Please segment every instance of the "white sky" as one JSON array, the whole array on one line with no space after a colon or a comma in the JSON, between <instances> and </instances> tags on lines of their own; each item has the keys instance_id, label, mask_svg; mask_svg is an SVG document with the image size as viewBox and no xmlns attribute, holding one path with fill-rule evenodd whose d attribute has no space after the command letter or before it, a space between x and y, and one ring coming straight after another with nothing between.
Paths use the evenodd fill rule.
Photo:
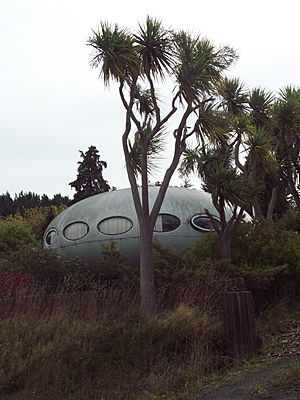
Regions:
<instances>
[{"instance_id":1,"label":"white sky","mask_svg":"<svg viewBox=\"0 0 300 400\"><path fill-rule=\"evenodd\" d=\"M51 195L58 193L73 195L68 183L76 179L79 156L78 149L86 151L90 145L95 145L108 166L103 175L110 185L119 188L128 187L121 145L124 116L115 86L107 90L98 79L98 72L89 68L90 50L85 44L91 32L103 20L134 28L138 21L143 22L147 14L161 19L166 27L180 28L205 35L217 45L229 45L237 50L240 57L238 62L229 74L240 78L248 87L261 86L274 91L288 84L300 86L300 71L299 20L300 2L296 0L277 1L265 0L240 1L236 0L215 0L210 2L201 0L181 2L166 0L137 1L65 0L0 0L0 194L9 191L11 195L22 190ZM172 184L179 184L177 173ZM152 181L161 179L159 173Z\"/></svg>"}]
</instances>

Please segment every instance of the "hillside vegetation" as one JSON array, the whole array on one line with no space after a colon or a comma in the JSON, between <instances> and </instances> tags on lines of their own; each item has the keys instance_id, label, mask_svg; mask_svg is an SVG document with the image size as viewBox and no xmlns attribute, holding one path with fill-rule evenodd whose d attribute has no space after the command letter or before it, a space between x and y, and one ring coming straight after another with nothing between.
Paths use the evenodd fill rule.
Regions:
<instances>
[{"instance_id":1,"label":"hillside vegetation","mask_svg":"<svg viewBox=\"0 0 300 400\"><path fill-rule=\"evenodd\" d=\"M218 237L208 233L187 254L179 255L156 244L156 279L159 314L148 322L138 315L139 294L138 272L130 267L120 252L113 245L106 248L105 259L92 268L75 259L67 260L42 248L40 233L45 224L45 210L33 209L24 216L18 215L0 220L0 290L1 294L0 331L0 399L83 399L90 398L119 399L188 399L200 393L213 375L232 368L236 363L227 352L222 319L222 294L227 281L233 277L244 277L255 301L258 333L263 344L259 352L263 355L270 351L271 338L282 332L299 304L300 262L300 239L297 230L297 215L275 222L242 224L234 237L231 264L218 260Z\"/></svg>"}]
</instances>

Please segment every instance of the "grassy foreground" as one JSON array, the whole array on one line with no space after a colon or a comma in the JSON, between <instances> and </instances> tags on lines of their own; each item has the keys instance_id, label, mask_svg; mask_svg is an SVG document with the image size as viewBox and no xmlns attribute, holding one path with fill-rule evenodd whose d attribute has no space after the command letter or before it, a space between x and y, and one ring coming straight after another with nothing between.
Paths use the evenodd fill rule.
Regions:
<instances>
[{"instance_id":1,"label":"grassy foreground","mask_svg":"<svg viewBox=\"0 0 300 400\"><path fill-rule=\"evenodd\" d=\"M184 397L200 389L203 376L224 364L224 359L220 356L223 344L221 323L211 316L193 308L179 306L175 310L159 315L155 320L148 322L135 315L116 315L112 314L102 315L96 320L74 318L63 314L37 319L30 315L5 319L0 324L0 399L83 399L87 398L120 399L159 398L178 399L179 394Z\"/></svg>"}]
</instances>

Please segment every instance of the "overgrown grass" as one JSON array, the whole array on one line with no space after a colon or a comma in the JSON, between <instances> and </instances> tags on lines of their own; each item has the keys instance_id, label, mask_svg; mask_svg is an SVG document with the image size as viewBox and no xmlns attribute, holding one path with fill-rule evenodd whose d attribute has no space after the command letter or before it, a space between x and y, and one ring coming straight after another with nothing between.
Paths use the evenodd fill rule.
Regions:
<instances>
[{"instance_id":1,"label":"overgrown grass","mask_svg":"<svg viewBox=\"0 0 300 400\"><path fill-rule=\"evenodd\" d=\"M0 294L0 367L0 399L80 400L93 399L117 400L128 399L189 399L207 383L207 377L216 371L225 370L232 362L225 353L224 338L221 317L221 299L231 277L244 277L254 296L259 317L258 332L266 344L261 352L274 351L274 342L271 338L282 332L288 322L286 309L298 299L299 269L296 264L291 268L277 264L266 266L235 265L214 260L203 260L200 256L204 242L184 257L179 256L174 252L156 246L156 283L159 314L153 321L145 321L138 315L139 299L138 272L128 267L115 250L111 247L101 271L96 268L90 271L77 260L64 260L57 255L37 247L24 246L0 259L0 268L5 269L6 285L8 277L18 277L26 273L32 280L33 284L19 290L19 286L10 284L11 294ZM298 260L296 252L292 252L291 260ZM283 299L287 302L284 307L278 305ZM276 245L278 255L282 246ZM254 361L260 364L263 356ZM220 373L215 379L220 381Z\"/></svg>"},{"instance_id":2,"label":"overgrown grass","mask_svg":"<svg viewBox=\"0 0 300 400\"><path fill-rule=\"evenodd\" d=\"M133 314L104 314L96 320L73 318L67 315L55 315L48 318L38 319L28 316L2 320L0 324L0 369L1 395L15 395L30 392L43 393L47 387L60 399L82 391L103 395L105 399L115 398L124 399L136 398L146 393L158 396L173 394L176 399L176 393L187 394L195 390L195 385L199 385L199 377L213 370L223 363L223 359L219 356L222 345L222 330L220 321L194 308L180 306L174 310L160 315L152 321L146 321Z\"/></svg>"}]
</instances>

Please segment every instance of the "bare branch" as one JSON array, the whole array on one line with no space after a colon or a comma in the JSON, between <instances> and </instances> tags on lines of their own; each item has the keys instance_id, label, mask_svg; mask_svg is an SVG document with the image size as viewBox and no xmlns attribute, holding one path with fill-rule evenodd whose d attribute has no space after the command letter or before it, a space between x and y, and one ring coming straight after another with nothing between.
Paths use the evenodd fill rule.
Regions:
<instances>
[{"instance_id":1,"label":"bare branch","mask_svg":"<svg viewBox=\"0 0 300 400\"><path fill-rule=\"evenodd\" d=\"M242 135L239 132L236 140L235 151L235 163L238 168L244 173L245 173L245 169L243 165L240 162L239 157L240 147L242 139Z\"/></svg>"},{"instance_id":2,"label":"bare branch","mask_svg":"<svg viewBox=\"0 0 300 400\"><path fill-rule=\"evenodd\" d=\"M133 106L133 100L132 96L130 102L128 105L123 95L123 81L120 84L119 91L122 98L122 95L127 106L126 109L126 117L125 130L122 136L122 141L123 149L125 157L126 168L129 180L132 190L133 199L136 211L139 218L142 216L142 207L139 195L137 183L133 168L131 163L130 152L128 148L128 137L131 130L131 125L130 110Z\"/></svg>"},{"instance_id":3,"label":"bare branch","mask_svg":"<svg viewBox=\"0 0 300 400\"><path fill-rule=\"evenodd\" d=\"M191 113L191 107L188 106L186 110L183 115L178 128L176 131L174 150L173 158L169 167L166 171L161 185L157 196L152 209L150 217L150 222L153 227L154 225L161 206L164 197L170 182L172 176L179 162L181 155L185 148L185 141L183 137L183 131L185 127L187 119Z\"/></svg>"},{"instance_id":4,"label":"bare branch","mask_svg":"<svg viewBox=\"0 0 300 400\"><path fill-rule=\"evenodd\" d=\"M156 95L155 94L155 90L152 78L151 77L150 73L147 73L147 78L149 82L150 86L151 97L152 99L153 104L156 117L157 125L160 125L161 119L160 113L160 109L157 103Z\"/></svg>"},{"instance_id":5,"label":"bare branch","mask_svg":"<svg viewBox=\"0 0 300 400\"><path fill-rule=\"evenodd\" d=\"M219 224L208 210L209 209L204 209L205 213L208 217L214 229L220 237L221 233L221 229L220 224Z\"/></svg>"},{"instance_id":6,"label":"bare branch","mask_svg":"<svg viewBox=\"0 0 300 400\"><path fill-rule=\"evenodd\" d=\"M127 112L129 112L131 118L135 124L140 135L141 136L143 135L143 131L142 126L140 122L136 117L133 111L133 106L135 95L137 79L135 79L130 86L130 105L126 100L123 92L124 82L121 83L119 87L119 91L120 95L123 105Z\"/></svg>"}]
</instances>

